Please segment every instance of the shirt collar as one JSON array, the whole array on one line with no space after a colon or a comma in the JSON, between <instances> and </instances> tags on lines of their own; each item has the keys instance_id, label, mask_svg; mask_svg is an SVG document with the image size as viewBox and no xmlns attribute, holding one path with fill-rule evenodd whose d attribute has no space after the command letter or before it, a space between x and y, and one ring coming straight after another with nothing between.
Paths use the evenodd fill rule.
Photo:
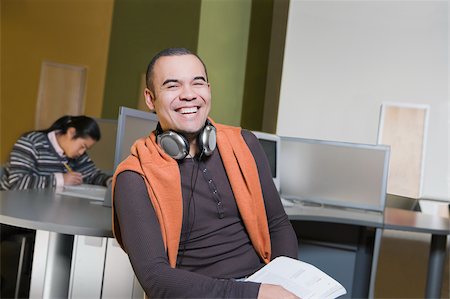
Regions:
<instances>
[{"instance_id":1,"label":"shirt collar","mask_svg":"<svg viewBox=\"0 0 450 299\"><path fill-rule=\"evenodd\" d=\"M57 141L56 134L57 131L52 131L47 134L47 135L51 144L55 149L59 156L64 157L65 157L65 155L63 149L62 149Z\"/></svg>"}]
</instances>

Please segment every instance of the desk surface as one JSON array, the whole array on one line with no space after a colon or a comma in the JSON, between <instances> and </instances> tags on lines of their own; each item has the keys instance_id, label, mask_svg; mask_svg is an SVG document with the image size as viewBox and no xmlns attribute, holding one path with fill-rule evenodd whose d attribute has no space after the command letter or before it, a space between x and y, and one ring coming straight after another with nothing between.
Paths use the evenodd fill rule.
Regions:
<instances>
[{"instance_id":1,"label":"desk surface","mask_svg":"<svg viewBox=\"0 0 450 299\"><path fill-rule=\"evenodd\" d=\"M44 230L67 234L106 237L112 237L111 224L111 208L102 206L102 202L98 201L58 194L52 189L42 189L38 190L17 190L0 192L0 223L27 228ZM297 205L284 207L290 220L318 221L356 225L379 228L420 232L447 236L450 232L450 219L401 209L386 207L384 214L375 212L319 206Z\"/></svg>"},{"instance_id":2,"label":"desk surface","mask_svg":"<svg viewBox=\"0 0 450 299\"><path fill-rule=\"evenodd\" d=\"M310 206L299 203L292 206L286 206L285 209L287 214L291 220L317 221L337 223L356 225L394 230L399 230L426 233L437 235L446 235L450 234L450 219L438 216L415 211L406 210L397 208L386 207L383 213L353 209L348 209L335 207L319 206Z\"/></svg>"},{"instance_id":3,"label":"desk surface","mask_svg":"<svg viewBox=\"0 0 450 299\"><path fill-rule=\"evenodd\" d=\"M58 194L56 194L54 189L42 189L38 190L22 190L0 191L0 223L38 230L43 230L74 235L81 235L103 237L112 237L111 224L111 208L102 206L102 202L98 201Z\"/></svg>"},{"instance_id":4,"label":"desk surface","mask_svg":"<svg viewBox=\"0 0 450 299\"><path fill-rule=\"evenodd\" d=\"M379 228L383 228L383 214L379 212L368 211L353 209L323 206L310 206L299 203L292 206L286 206L285 210L290 220L316 221L336 223L346 224L370 227Z\"/></svg>"},{"instance_id":5,"label":"desk surface","mask_svg":"<svg viewBox=\"0 0 450 299\"><path fill-rule=\"evenodd\" d=\"M434 215L413 211L406 210L395 208L390 208L386 207L384 215L384 229L399 230L407 231L428 233L436 235L446 235L450 234L450 219Z\"/></svg>"}]
</instances>

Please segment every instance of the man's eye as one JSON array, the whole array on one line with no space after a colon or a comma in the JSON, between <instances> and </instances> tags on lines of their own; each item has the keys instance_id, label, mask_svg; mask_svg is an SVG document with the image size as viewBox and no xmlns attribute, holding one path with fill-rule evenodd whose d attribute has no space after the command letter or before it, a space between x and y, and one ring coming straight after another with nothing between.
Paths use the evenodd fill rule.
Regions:
<instances>
[{"instance_id":1,"label":"man's eye","mask_svg":"<svg viewBox=\"0 0 450 299\"><path fill-rule=\"evenodd\" d=\"M198 86L204 86L206 83L203 81L198 81L193 83L195 84L193 85Z\"/></svg>"}]
</instances>

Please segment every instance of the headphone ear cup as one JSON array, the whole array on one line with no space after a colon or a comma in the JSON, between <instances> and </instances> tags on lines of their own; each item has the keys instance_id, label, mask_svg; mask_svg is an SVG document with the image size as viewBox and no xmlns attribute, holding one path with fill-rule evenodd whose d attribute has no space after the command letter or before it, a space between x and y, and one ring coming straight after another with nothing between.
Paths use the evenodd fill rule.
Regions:
<instances>
[{"instance_id":1,"label":"headphone ear cup","mask_svg":"<svg viewBox=\"0 0 450 299\"><path fill-rule=\"evenodd\" d=\"M198 136L198 141L199 149L201 153L201 155L209 156L212 154L216 147L216 128L212 125L208 123L204 128L200 134Z\"/></svg>"},{"instance_id":2,"label":"headphone ear cup","mask_svg":"<svg viewBox=\"0 0 450 299\"><path fill-rule=\"evenodd\" d=\"M166 131L157 136L157 142L158 144L168 155L177 160L184 159L188 155L189 151L189 144L185 137L175 132L171 131Z\"/></svg>"}]
</instances>

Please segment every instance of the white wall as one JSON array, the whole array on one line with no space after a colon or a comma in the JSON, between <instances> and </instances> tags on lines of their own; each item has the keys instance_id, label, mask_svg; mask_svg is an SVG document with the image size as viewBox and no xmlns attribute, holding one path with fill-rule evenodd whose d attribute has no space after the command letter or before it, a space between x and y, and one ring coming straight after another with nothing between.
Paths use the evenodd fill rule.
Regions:
<instances>
[{"instance_id":1,"label":"white wall","mask_svg":"<svg viewBox=\"0 0 450 299\"><path fill-rule=\"evenodd\" d=\"M307 1L291 0L288 23L277 128L277 135L376 144L380 106L383 101L425 104L431 105L425 162L423 196L445 199L449 199L449 120L448 74L449 48L449 1Z\"/></svg>"}]
</instances>

